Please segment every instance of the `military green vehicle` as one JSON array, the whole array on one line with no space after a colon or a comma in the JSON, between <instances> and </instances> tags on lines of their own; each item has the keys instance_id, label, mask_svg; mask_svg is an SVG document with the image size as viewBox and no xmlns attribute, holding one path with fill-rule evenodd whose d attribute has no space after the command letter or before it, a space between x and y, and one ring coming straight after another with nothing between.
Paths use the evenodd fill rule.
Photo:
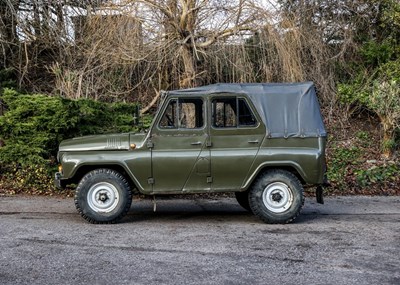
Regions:
<instances>
[{"instance_id":1,"label":"military green vehicle","mask_svg":"<svg viewBox=\"0 0 400 285\"><path fill-rule=\"evenodd\" d=\"M287 223L293 221L299 214L304 203L303 186L316 186L317 201L322 203L322 186L325 181L325 159L326 133L320 111L313 82L287 84L218 84L183 90L163 92L159 109L148 131L143 133L126 133L81 137L63 141L59 146L58 159L61 165L56 177L56 186L61 187L71 184L78 184L75 195L75 205L82 217L92 223L113 223L121 219L130 210L133 192L151 195L234 192L239 204L267 223Z\"/></svg>"}]
</instances>

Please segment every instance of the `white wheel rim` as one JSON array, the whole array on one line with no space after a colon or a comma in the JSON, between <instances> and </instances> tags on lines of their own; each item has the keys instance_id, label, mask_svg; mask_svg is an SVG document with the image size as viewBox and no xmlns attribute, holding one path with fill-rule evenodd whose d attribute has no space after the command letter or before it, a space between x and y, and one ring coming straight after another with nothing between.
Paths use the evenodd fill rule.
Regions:
<instances>
[{"instance_id":1,"label":"white wheel rim","mask_svg":"<svg viewBox=\"0 0 400 285\"><path fill-rule=\"evenodd\" d=\"M264 190L262 195L262 199L264 204L267 209L274 213L282 213L288 210L292 206L293 202L293 195L291 190L286 184L279 182L275 182L268 185Z\"/></svg>"},{"instance_id":2,"label":"white wheel rim","mask_svg":"<svg viewBox=\"0 0 400 285\"><path fill-rule=\"evenodd\" d=\"M117 207L119 200L119 195L118 191L116 187L110 183L106 182L101 182L92 186L89 190L87 196L88 205L93 211L101 213L108 213L112 211Z\"/></svg>"}]
</instances>

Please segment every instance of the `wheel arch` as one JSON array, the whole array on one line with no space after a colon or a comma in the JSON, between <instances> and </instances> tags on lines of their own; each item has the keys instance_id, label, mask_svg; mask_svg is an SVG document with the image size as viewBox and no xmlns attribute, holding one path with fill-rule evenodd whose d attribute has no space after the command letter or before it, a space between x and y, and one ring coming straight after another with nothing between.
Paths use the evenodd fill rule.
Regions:
<instances>
[{"instance_id":1,"label":"wheel arch","mask_svg":"<svg viewBox=\"0 0 400 285\"><path fill-rule=\"evenodd\" d=\"M252 184L263 174L271 170L279 169L287 171L291 173L297 177L301 183L303 185L307 184L305 177L305 173L302 171L300 166L296 164L290 163L267 163L269 164L264 164L257 168L257 169L254 173L246 182L243 188L245 190L249 190Z\"/></svg>"},{"instance_id":2,"label":"wheel arch","mask_svg":"<svg viewBox=\"0 0 400 285\"><path fill-rule=\"evenodd\" d=\"M84 164L77 167L74 172L74 175L68 180L69 184L78 184L81 179L88 173L91 171L104 168L105 169L110 169L116 171L125 177L127 180L129 184L132 189L134 188L138 189L137 184L135 181L135 179L131 177L130 173L121 165L117 164Z\"/></svg>"}]
</instances>

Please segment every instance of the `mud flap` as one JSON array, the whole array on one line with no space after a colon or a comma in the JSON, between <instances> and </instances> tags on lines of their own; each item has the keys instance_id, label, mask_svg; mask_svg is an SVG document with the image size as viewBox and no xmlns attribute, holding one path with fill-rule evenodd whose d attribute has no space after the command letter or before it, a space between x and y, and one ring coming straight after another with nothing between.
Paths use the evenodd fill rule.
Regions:
<instances>
[{"instance_id":1,"label":"mud flap","mask_svg":"<svg viewBox=\"0 0 400 285\"><path fill-rule=\"evenodd\" d=\"M317 203L324 204L323 193L323 188L320 184L316 189L316 199Z\"/></svg>"}]
</instances>

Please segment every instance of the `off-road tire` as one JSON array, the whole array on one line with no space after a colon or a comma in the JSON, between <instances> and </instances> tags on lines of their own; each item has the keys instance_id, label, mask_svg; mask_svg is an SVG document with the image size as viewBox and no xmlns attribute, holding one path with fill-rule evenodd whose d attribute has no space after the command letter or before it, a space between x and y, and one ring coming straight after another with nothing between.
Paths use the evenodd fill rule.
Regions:
<instances>
[{"instance_id":1,"label":"off-road tire","mask_svg":"<svg viewBox=\"0 0 400 285\"><path fill-rule=\"evenodd\" d=\"M252 212L263 221L270 224L283 224L291 222L298 216L304 204L304 192L302 184L296 176L290 172L285 170L277 169L268 171L260 175L254 183L249 193L249 202Z\"/></svg>"},{"instance_id":2,"label":"off-road tire","mask_svg":"<svg viewBox=\"0 0 400 285\"><path fill-rule=\"evenodd\" d=\"M242 192L235 192L235 196L238 203L241 206L248 211L252 211L251 210L249 202L249 191L246 191Z\"/></svg>"},{"instance_id":3,"label":"off-road tire","mask_svg":"<svg viewBox=\"0 0 400 285\"><path fill-rule=\"evenodd\" d=\"M75 192L75 205L77 210L84 219L91 223L100 224L104 224L115 223L124 217L131 207L132 199L132 192L129 184L125 177L115 170L107 169L96 169L86 174L81 180Z\"/></svg>"}]
</instances>

